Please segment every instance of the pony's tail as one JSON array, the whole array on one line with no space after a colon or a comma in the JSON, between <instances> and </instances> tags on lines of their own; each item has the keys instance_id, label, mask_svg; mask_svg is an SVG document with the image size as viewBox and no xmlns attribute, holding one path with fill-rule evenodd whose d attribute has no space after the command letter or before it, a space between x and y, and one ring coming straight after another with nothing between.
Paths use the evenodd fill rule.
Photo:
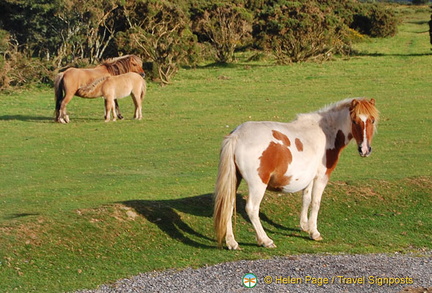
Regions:
<instances>
[{"instance_id":1,"label":"pony's tail","mask_svg":"<svg viewBox=\"0 0 432 293\"><path fill-rule=\"evenodd\" d=\"M237 139L233 134L225 138L222 144L219 163L218 174L214 196L214 226L216 235L216 239L219 247L222 247L222 243L223 239L226 235L227 229L227 225L232 215L231 211L236 208L235 207L237 184L238 179L237 176L237 170L234 158L234 151Z\"/></svg>"},{"instance_id":2,"label":"pony's tail","mask_svg":"<svg viewBox=\"0 0 432 293\"><path fill-rule=\"evenodd\" d=\"M55 95L55 108L56 118L58 118L59 112L61 105L62 102L64 98L64 87L63 80L64 74L63 72L58 74L57 75L54 81Z\"/></svg>"},{"instance_id":3,"label":"pony's tail","mask_svg":"<svg viewBox=\"0 0 432 293\"><path fill-rule=\"evenodd\" d=\"M74 94L80 97L87 98L94 98L101 97L102 95L102 87L105 81L109 76L108 76L101 78L86 86L78 88L77 92Z\"/></svg>"}]
</instances>

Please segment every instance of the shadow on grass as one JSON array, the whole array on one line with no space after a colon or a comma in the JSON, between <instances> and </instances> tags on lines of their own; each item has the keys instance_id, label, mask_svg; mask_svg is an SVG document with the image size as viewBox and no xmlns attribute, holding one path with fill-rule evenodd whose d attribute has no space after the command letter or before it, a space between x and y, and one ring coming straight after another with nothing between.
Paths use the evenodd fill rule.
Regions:
<instances>
[{"instance_id":1,"label":"shadow on grass","mask_svg":"<svg viewBox=\"0 0 432 293\"><path fill-rule=\"evenodd\" d=\"M5 116L0 116L0 121L17 121L43 123L57 123L55 120L54 116L50 117L39 116L19 115L3 115ZM78 117L72 116L70 120L71 122L69 123L78 122L104 122L103 114L99 116L95 117L94 116L90 117ZM125 119L117 119L117 121L136 121L130 117L126 117Z\"/></svg>"},{"instance_id":2,"label":"shadow on grass","mask_svg":"<svg viewBox=\"0 0 432 293\"><path fill-rule=\"evenodd\" d=\"M10 214L5 216L4 219L10 219L8 220L12 219L21 218L31 216L37 216L41 214L38 213L17 213L13 214Z\"/></svg>"},{"instance_id":3,"label":"shadow on grass","mask_svg":"<svg viewBox=\"0 0 432 293\"><path fill-rule=\"evenodd\" d=\"M299 235L300 231L299 229L286 227L274 221L264 213L260 212L259 216L262 223L266 223L276 229L278 231L274 231L269 229L265 229L267 233L272 233L282 235L310 240L311 238ZM241 196L237 194L236 205L237 213L241 215L246 221L250 223L250 221L245 209L246 204L246 200ZM283 209L283 207L280 208Z\"/></svg>"},{"instance_id":4,"label":"shadow on grass","mask_svg":"<svg viewBox=\"0 0 432 293\"><path fill-rule=\"evenodd\" d=\"M170 200L134 200L119 202L128 207L133 208L136 212L144 217L149 221L155 224L164 232L173 239L194 247L205 248L214 248L215 246L204 244L193 239L200 239L209 242L214 240L194 230L181 216L179 212L201 217L210 218L212 215L212 194L205 194L203 195L186 198Z\"/></svg>"},{"instance_id":5,"label":"shadow on grass","mask_svg":"<svg viewBox=\"0 0 432 293\"><path fill-rule=\"evenodd\" d=\"M430 53L419 53L397 54L376 53L361 52L357 52L352 54L353 57L363 57L361 56L370 57L388 57L386 56L395 57L415 57L432 56L432 52Z\"/></svg>"},{"instance_id":6,"label":"shadow on grass","mask_svg":"<svg viewBox=\"0 0 432 293\"><path fill-rule=\"evenodd\" d=\"M0 116L0 121L13 121L15 120L27 122L52 122L54 121L54 117L47 117L37 116L19 115L3 115L5 116Z\"/></svg>"},{"instance_id":7,"label":"shadow on grass","mask_svg":"<svg viewBox=\"0 0 432 293\"><path fill-rule=\"evenodd\" d=\"M213 213L213 201L212 194L206 194L197 196L185 198L169 200L134 200L119 202L121 204L128 207L133 208L136 212L144 217L149 221L157 225L161 231L165 233L174 240L179 241L190 246L200 248L209 248L213 249L217 247L215 239L206 235L194 229L192 221L188 221L187 217L183 217L182 214L191 215L197 217L209 218L210 221L206 221L210 227L205 229L213 231L213 221L211 220ZM270 231L271 233L287 235L288 236L308 239L310 238L298 235L300 231L294 228L288 228L273 221L269 217L262 213L260 213L261 220L274 227L277 231ZM237 202L236 206L237 212L242 217L249 222L249 219L245 210L245 201L242 196L237 195ZM256 246L256 243L246 243L242 242L240 246ZM287 232L290 233L284 233L280 230Z\"/></svg>"},{"instance_id":8,"label":"shadow on grass","mask_svg":"<svg viewBox=\"0 0 432 293\"><path fill-rule=\"evenodd\" d=\"M229 69L242 69L261 68L270 67L274 66L270 63L266 64L261 64L251 63L251 62L247 60L242 62L240 61L228 63L216 62L211 63L203 65L191 66L182 66L183 69L188 69L190 70L214 68Z\"/></svg>"}]
</instances>

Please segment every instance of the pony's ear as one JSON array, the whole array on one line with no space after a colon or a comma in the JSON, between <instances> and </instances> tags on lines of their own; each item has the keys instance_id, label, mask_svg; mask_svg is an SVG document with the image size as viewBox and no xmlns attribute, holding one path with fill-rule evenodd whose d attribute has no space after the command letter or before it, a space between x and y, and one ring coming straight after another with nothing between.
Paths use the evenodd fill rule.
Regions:
<instances>
[{"instance_id":1,"label":"pony's ear","mask_svg":"<svg viewBox=\"0 0 432 293\"><path fill-rule=\"evenodd\" d=\"M353 99L351 102L350 109L351 111L353 109L358 105L359 101L357 99Z\"/></svg>"},{"instance_id":2,"label":"pony's ear","mask_svg":"<svg viewBox=\"0 0 432 293\"><path fill-rule=\"evenodd\" d=\"M375 100L373 97L371 100L370 98L370 103L373 105L375 105Z\"/></svg>"}]
</instances>

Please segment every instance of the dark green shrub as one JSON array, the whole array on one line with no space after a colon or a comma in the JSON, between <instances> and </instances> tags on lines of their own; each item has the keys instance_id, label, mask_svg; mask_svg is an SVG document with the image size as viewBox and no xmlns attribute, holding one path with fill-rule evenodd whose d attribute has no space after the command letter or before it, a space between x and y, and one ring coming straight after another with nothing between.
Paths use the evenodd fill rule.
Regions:
<instances>
[{"instance_id":1,"label":"dark green shrub","mask_svg":"<svg viewBox=\"0 0 432 293\"><path fill-rule=\"evenodd\" d=\"M330 7L320 6L315 1L278 1L278 3L273 3L264 7L263 11L258 16L258 20L254 28L254 35L260 45L264 48L270 49L274 54L279 63L285 64L285 63L305 61L311 59L318 59L322 60L329 59L334 53L343 53L349 48L349 44L345 38L345 33L346 27L341 20L333 14Z\"/></svg>"},{"instance_id":2,"label":"dark green shrub","mask_svg":"<svg viewBox=\"0 0 432 293\"><path fill-rule=\"evenodd\" d=\"M189 18L185 11L179 6L167 1L132 1L123 7L128 26L127 30L116 35L116 41L118 46L126 54L134 53L144 57L144 61L151 61L153 64L153 71L157 72L159 81L163 84L168 84L179 68L180 64L193 64L198 53L196 45L196 38L192 33L189 27Z\"/></svg>"},{"instance_id":3,"label":"dark green shrub","mask_svg":"<svg viewBox=\"0 0 432 293\"><path fill-rule=\"evenodd\" d=\"M234 61L234 53L237 48L246 44L251 38L253 16L249 11L240 5L229 2L226 3L219 3L192 10L192 18L193 30L201 42L207 43L214 49L216 62L226 63Z\"/></svg>"},{"instance_id":4,"label":"dark green shrub","mask_svg":"<svg viewBox=\"0 0 432 293\"><path fill-rule=\"evenodd\" d=\"M397 31L397 27L400 22L396 16L393 10L388 9L382 6L373 6L371 10L371 30L370 35L373 37L390 37L396 35Z\"/></svg>"},{"instance_id":5,"label":"dark green shrub","mask_svg":"<svg viewBox=\"0 0 432 293\"><path fill-rule=\"evenodd\" d=\"M10 35L4 31L0 30L0 91L12 87L19 87L30 84L39 83L50 83L53 76L53 69L48 62L38 58L32 58L27 54L19 51L17 41L12 41Z\"/></svg>"},{"instance_id":6,"label":"dark green shrub","mask_svg":"<svg viewBox=\"0 0 432 293\"><path fill-rule=\"evenodd\" d=\"M430 3L430 0L412 0L412 4L417 5L426 5Z\"/></svg>"},{"instance_id":7,"label":"dark green shrub","mask_svg":"<svg viewBox=\"0 0 432 293\"><path fill-rule=\"evenodd\" d=\"M49 65L39 58L31 58L17 51L6 53L4 59L0 58L0 90L7 89L10 87L20 87L28 85L41 83L50 84L54 75L53 70Z\"/></svg>"},{"instance_id":8,"label":"dark green shrub","mask_svg":"<svg viewBox=\"0 0 432 293\"><path fill-rule=\"evenodd\" d=\"M350 26L350 27L358 31L363 34L373 37L390 37L396 35L397 31L397 27L400 21L395 12L389 8L382 5L378 5L374 4L371 5L367 4L363 4L362 8L356 15L355 13L353 21Z\"/></svg>"}]
</instances>

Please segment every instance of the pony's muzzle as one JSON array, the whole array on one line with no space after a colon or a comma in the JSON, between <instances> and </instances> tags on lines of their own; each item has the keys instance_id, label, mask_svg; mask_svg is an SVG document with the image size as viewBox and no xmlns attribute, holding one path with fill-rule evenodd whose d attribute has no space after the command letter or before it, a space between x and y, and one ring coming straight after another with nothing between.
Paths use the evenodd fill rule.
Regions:
<instances>
[{"instance_id":1,"label":"pony's muzzle","mask_svg":"<svg viewBox=\"0 0 432 293\"><path fill-rule=\"evenodd\" d=\"M372 150L372 148L368 145L365 147L364 148L361 144L360 146L359 144L358 151L361 157L367 157L371 154Z\"/></svg>"}]
</instances>

